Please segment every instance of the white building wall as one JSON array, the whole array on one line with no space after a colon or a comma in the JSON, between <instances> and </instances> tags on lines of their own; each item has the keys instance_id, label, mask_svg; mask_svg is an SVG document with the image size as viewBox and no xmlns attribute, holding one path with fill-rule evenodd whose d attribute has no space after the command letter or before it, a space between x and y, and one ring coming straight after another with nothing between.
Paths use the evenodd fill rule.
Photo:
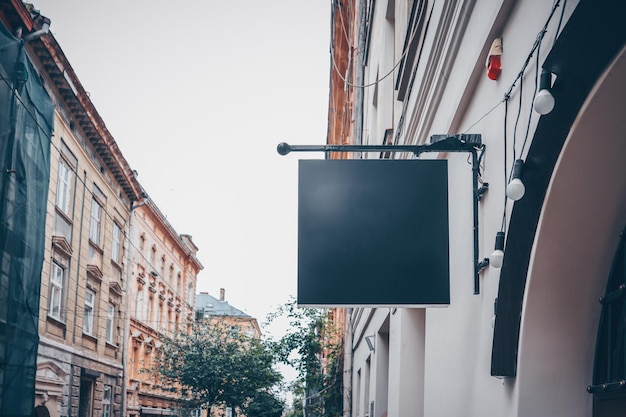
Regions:
<instances>
[{"instance_id":1,"label":"white building wall","mask_svg":"<svg viewBox=\"0 0 626 417\"><path fill-rule=\"evenodd\" d=\"M521 390L519 380L493 378L490 371L493 335L492 321L498 290L500 270L490 267L481 272L479 295L473 294L473 239L471 167L465 154L438 155L448 160L450 190L449 195L451 303L447 308L423 309L355 309L355 317L360 318L353 324L353 381L357 381L358 370L361 385L353 390L353 417L368 415L369 400L376 399L374 417L411 416L441 417L456 416L520 416L559 415L561 401L548 395L536 396L538 388ZM520 80L512 89L508 105L507 136L507 167L504 166L504 95L515 80L554 4L543 0L511 1L474 0L435 2L422 59L417 70L415 86L406 104L396 102L386 90L388 84L380 83L376 94L373 87L366 90L364 108L366 130L370 133L369 143L381 143L385 106L393 110L391 127L400 132L400 143L428 143L429 135L447 133L480 133L487 150L481 165L482 179L491 186L479 206L479 258L488 257L493 249L495 234L501 227L506 203L505 226L512 207L511 200L504 202L505 172L510 172L513 157L523 157L528 150L539 116L531 110L537 54L531 58L525 72L519 124L516 132L514 127L519 107ZM396 0L394 61L390 62L388 52L390 47L380 39L388 39L382 31L386 2L377 2L370 55L365 79L372 81L401 56L408 11L407 2ZM487 78L485 62L490 45L497 36L503 41L502 73L496 82ZM561 8L550 23L539 53L539 63L544 61L552 45ZM580 397L568 399L574 403L587 404L576 415L588 415L591 398L582 387ZM566 3L562 26L566 23L578 2L570 1ZM363 338L368 335L376 335L377 347L371 352ZM388 319L388 336L379 331ZM580 366L587 374L592 364L588 362ZM368 380L364 381L368 360L371 367ZM399 127L401 113L407 115ZM528 142L523 145L528 125ZM381 340L388 340L388 346L382 347ZM377 95L376 108L371 105ZM536 399L527 397L534 391Z\"/></svg>"}]
</instances>

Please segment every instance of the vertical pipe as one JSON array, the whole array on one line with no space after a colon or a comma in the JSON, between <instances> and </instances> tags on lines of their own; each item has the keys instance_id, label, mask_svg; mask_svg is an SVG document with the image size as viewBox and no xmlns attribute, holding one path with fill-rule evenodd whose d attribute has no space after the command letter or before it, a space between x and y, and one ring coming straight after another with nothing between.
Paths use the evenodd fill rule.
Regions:
<instances>
[{"instance_id":1,"label":"vertical pipe","mask_svg":"<svg viewBox=\"0 0 626 417\"><path fill-rule=\"evenodd\" d=\"M130 213L128 225L128 233L124 241L128 243L128 249L126 252L126 279L122 288L124 298L123 303L125 306L124 320L123 325L122 350L122 405L122 416L126 417L127 405L128 353L128 345L130 320L131 308L130 310L131 300L130 292L132 269L132 263L131 251L133 247L133 242L132 238L134 211L136 207L131 201Z\"/></svg>"},{"instance_id":2,"label":"vertical pipe","mask_svg":"<svg viewBox=\"0 0 626 417\"><path fill-rule=\"evenodd\" d=\"M83 175L83 182L82 180L83 188L82 203L80 219L80 223L78 237L78 248L77 259L76 280L75 292L74 313L72 329L72 344L75 345L76 343L75 333L76 329L76 323L78 300L78 294L80 278L81 254L82 243L83 233L83 225L85 206L86 202L85 201L86 192L87 174L86 170L84 170ZM68 296L65 296L66 306L67 304ZM68 273L68 279L69 277L69 271ZM69 279L68 282L69 285Z\"/></svg>"}]
</instances>

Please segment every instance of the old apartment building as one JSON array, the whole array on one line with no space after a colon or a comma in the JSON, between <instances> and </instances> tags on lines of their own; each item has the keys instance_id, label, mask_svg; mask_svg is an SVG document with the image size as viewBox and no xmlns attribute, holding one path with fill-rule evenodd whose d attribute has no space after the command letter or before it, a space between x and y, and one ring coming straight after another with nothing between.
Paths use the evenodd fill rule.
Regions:
<instances>
[{"instance_id":1,"label":"old apartment building","mask_svg":"<svg viewBox=\"0 0 626 417\"><path fill-rule=\"evenodd\" d=\"M126 334L126 371L127 375L126 402L126 416L168 415L177 408L177 396L157 383L157 379L144 370L153 368L153 356L162 343L160 339L162 335L170 337L181 331L190 332L195 318L194 310L197 275L203 267L196 257L197 248L189 235L178 235L154 202L148 196L134 207L131 219L131 241L134 245L130 248L129 307L127 317L129 330Z\"/></svg>"},{"instance_id":2,"label":"old apartment building","mask_svg":"<svg viewBox=\"0 0 626 417\"><path fill-rule=\"evenodd\" d=\"M1 118L3 163L2 186L2 268L0 295L0 358L3 364L0 374L0 414L14 416L42 415L59 416L106 416L170 414L177 401L139 372L140 366L149 367L151 351L159 347L159 336L186 329L193 321L197 274L203 267L196 257L197 248L189 235L178 235L145 192L85 90L59 44L49 31L50 21L30 4L15 0L0 1Z\"/></svg>"}]
</instances>

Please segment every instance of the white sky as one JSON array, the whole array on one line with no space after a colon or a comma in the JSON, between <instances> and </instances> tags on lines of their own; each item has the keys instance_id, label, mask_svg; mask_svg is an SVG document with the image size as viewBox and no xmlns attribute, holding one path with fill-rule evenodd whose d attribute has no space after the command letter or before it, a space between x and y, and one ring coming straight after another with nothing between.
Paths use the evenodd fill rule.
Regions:
<instances>
[{"instance_id":1,"label":"white sky","mask_svg":"<svg viewBox=\"0 0 626 417\"><path fill-rule=\"evenodd\" d=\"M298 154L278 156L275 145L283 141L293 144L324 144L326 139L329 75L330 0L190 0L178 2L153 0L31 0L44 16L51 18L51 30L129 163L139 174L139 180L179 234L190 234L199 248L198 256L205 268L199 275L198 289L219 297L219 288L225 288L227 301L263 322L266 314L295 295L297 274L297 159L322 156Z\"/></svg>"}]
</instances>

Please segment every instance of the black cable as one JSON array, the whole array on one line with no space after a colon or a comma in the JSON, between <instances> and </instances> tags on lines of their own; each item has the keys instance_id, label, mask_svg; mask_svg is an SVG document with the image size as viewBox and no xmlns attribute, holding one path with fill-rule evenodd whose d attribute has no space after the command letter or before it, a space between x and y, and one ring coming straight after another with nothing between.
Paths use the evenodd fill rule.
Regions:
<instances>
[{"instance_id":1,"label":"black cable","mask_svg":"<svg viewBox=\"0 0 626 417\"><path fill-rule=\"evenodd\" d=\"M510 98L505 96L504 126L504 137L503 135L504 143L504 164L503 162L504 170L504 206L501 226L500 231L503 232L505 228L506 220L506 214L507 198L506 191L507 181L506 183L507 175L507 130L508 108L508 99Z\"/></svg>"},{"instance_id":2,"label":"black cable","mask_svg":"<svg viewBox=\"0 0 626 417\"><path fill-rule=\"evenodd\" d=\"M567 0L563 0L563 4L557 28L556 29L555 36L553 41L553 45L554 45L559 35L560 30L564 15L565 8L567 4Z\"/></svg>"},{"instance_id":3,"label":"black cable","mask_svg":"<svg viewBox=\"0 0 626 417\"><path fill-rule=\"evenodd\" d=\"M534 113L533 111L534 103L538 88L539 70L540 54L540 50L541 42L537 49L535 74L533 98L531 102L528 120L526 131L523 143L520 152L520 156L523 154L529 135L532 117Z\"/></svg>"},{"instance_id":4,"label":"black cable","mask_svg":"<svg viewBox=\"0 0 626 417\"><path fill-rule=\"evenodd\" d=\"M523 80L524 72L519 75L521 81L519 89L519 94L518 107L517 114L514 126L513 137L513 144L512 148L513 154L513 163L516 158L517 134L517 130L519 122L521 116L523 100L523 84L524 86ZM505 180L506 182L510 178L510 174Z\"/></svg>"}]
</instances>

